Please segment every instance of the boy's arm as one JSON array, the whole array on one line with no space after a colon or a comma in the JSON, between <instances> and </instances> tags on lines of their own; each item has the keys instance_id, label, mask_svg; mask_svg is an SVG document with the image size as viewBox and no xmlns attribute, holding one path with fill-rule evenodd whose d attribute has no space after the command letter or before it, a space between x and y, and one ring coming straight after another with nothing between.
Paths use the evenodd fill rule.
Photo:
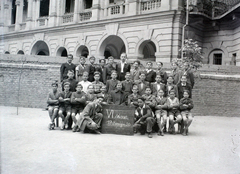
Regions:
<instances>
[{"instance_id":1,"label":"boy's arm","mask_svg":"<svg viewBox=\"0 0 240 174\"><path fill-rule=\"evenodd\" d=\"M110 93L109 97L108 95L107 103L109 104L113 104L113 102L112 93Z\"/></svg>"},{"instance_id":2,"label":"boy's arm","mask_svg":"<svg viewBox=\"0 0 240 174\"><path fill-rule=\"evenodd\" d=\"M70 100L72 104L77 104L76 97L75 98L75 93L72 93L71 98Z\"/></svg>"},{"instance_id":3,"label":"boy's arm","mask_svg":"<svg viewBox=\"0 0 240 174\"><path fill-rule=\"evenodd\" d=\"M180 99L176 98L176 102L173 106L173 108L179 108L179 100Z\"/></svg>"},{"instance_id":4,"label":"boy's arm","mask_svg":"<svg viewBox=\"0 0 240 174\"><path fill-rule=\"evenodd\" d=\"M65 67L63 63L60 68L60 77L61 83L63 80L63 75Z\"/></svg>"},{"instance_id":5,"label":"boy's arm","mask_svg":"<svg viewBox=\"0 0 240 174\"><path fill-rule=\"evenodd\" d=\"M190 99L190 103L188 105L188 109L191 109L189 110L193 109L194 106L193 101L194 100Z\"/></svg>"},{"instance_id":6,"label":"boy's arm","mask_svg":"<svg viewBox=\"0 0 240 174\"><path fill-rule=\"evenodd\" d=\"M61 93L58 100L59 100L59 102L63 103L64 102L63 95Z\"/></svg>"},{"instance_id":7,"label":"boy's arm","mask_svg":"<svg viewBox=\"0 0 240 174\"><path fill-rule=\"evenodd\" d=\"M147 112L146 114L141 117L144 119L150 117L152 117L152 113L150 107L149 109L148 107Z\"/></svg>"},{"instance_id":8,"label":"boy's arm","mask_svg":"<svg viewBox=\"0 0 240 174\"><path fill-rule=\"evenodd\" d=\"M179 106L180 110L184 110L188 109L188 105L187 107L185 103L184 105L184 99L183 97L180 101L180 102Z\"/></svg>"}]
</instances>

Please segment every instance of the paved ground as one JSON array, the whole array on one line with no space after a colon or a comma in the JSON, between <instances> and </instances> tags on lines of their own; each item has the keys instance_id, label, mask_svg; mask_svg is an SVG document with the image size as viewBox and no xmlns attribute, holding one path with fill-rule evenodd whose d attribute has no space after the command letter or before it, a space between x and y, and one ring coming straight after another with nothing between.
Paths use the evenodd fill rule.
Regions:
<instances>
[{"instance_id":1,"label":"paved ground","mask_svg":"<svg viewBox=\"0 0 240 174\"><path fill-rule=\"evenodd\" d=\"M185 137L181 135L172 135L166 134L163 138L156 135L151 139L146 136L137 135L131 136L105 134L99 135L76 133L69 131L62 131L58 130L50 131L46 128L49 122L48 113L39 109L19 108L19 115L16 115L17 109L13 107L6 107L0 106L1 128L1 174L61 174L76 173L87 174L91 173L98 174L157 174L161 173L182 174L240 174L240 117L215 117L211 116L201 117L196 116L190 130L189 136Z\"/></svg>"}]
</instances>

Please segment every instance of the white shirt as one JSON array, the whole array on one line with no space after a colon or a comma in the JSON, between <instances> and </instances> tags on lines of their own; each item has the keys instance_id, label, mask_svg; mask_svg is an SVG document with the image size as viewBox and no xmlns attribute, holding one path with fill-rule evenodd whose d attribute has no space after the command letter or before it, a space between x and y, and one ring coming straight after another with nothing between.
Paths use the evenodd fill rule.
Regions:
<instances>
[{"instance_id":1,"label":"white shirt","mask_svg":"<svg viewBox=\"0 0 240 174\"><path fill-rule=\"evenodd\" d=\"M93 84L91 82L87 81L86 82L82 80L83 81L79 82L83 87L82 91L86 93L87 93L87 89L90 84Z\"/></svg>"},{"instance_id":2,"label":"white shirt","mask_svg":"<svg viewBox=\"0 0 240 174\"><path fill-rule=\"evenodd\" d=\"M124 62L121 62L121 73L125 72L123 71L125 63L126 62L122 63Z\"/></svg>"}]
</instances>

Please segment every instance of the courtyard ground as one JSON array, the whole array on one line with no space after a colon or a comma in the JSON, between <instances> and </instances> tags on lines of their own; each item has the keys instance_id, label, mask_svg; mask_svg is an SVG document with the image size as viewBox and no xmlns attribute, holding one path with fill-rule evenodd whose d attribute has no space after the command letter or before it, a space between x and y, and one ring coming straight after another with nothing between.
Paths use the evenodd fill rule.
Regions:
<instances>
[{"instance_id":1,"label":"courtyard ground","mask_svg":"<svg viewBox=\"0 0 240 174\"><path fill-rule=\"evenodd\" d=\"M189 130L189 136L165 134L165 137L160 137L155 134L152 139L142 135L136 134L132 136L108 134L103 134L99 135L93 134L74 133L69 130L62 131L59 129L49 131L47 127L49 122L48 112L40 109L28 108L19 108L19 113L17 116L17 107L10 107L0 106L1 129L1 174L60 174L77 173L86 174L90 173L99 174L158 174L162 173L181 174L240 174L240 117L202 116L195 116L194 120Z\"/></svg>"}]
</instances>

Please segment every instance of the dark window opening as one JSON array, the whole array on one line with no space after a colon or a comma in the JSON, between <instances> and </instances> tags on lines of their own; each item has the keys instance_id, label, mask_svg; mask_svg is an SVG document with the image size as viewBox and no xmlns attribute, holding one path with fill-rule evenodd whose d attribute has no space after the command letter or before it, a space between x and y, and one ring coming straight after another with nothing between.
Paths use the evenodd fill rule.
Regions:
<instances>
[{"instance_id":1,"label":"dark window opening","mask_svg":"<svg viewBox=\"0 0 240 174\"><path fill-rule=\"evenodd\" d=\"M109 3L114 3L114 0L109 0Z\"/></svg>"},{"instance_id":2,"label":"dark window opening","mask_svg":"<svg viewBox=\"0 0 240 174\"><path fill-rule=\"evenodd\" d=\"M222 65L222 54L214 54L213 57L213 64L218 65Z\"/></svg>"},{"instance_id":3,"label":"dark window opening","mask_svg":"<svg viewBox=\"0 0 240 174\"><path fill-rule=\"evenodd\" d=\"M61 57L67 57L67 51L68 50L64 49L61 54Z\"/></svg>"},{"instance_id":4,"label":"dark window opening","mask_svg":"<svg viewBox=\"0 0 240 174\"><path fill-rule=\"evenodd\" d=\"M40 17L49 16L49 0L41 0L40 3Z\"/></svg>"},{"instance_id":5,"label":"dark window opening","mask_svg":"<svg viewBox=\"0 0 240 174\"><path fill-rule=\"evenodd\" d=\"M6 51L5 54L10 54L10 52L8 51Z\"/></svg>"},{"instance_id":6,"label":"dark window opening","mask_svg":"<svg viewBox=\"0 0 240 174\"><path fill-rule=\"evenodd\" d=\"M232 62L231 60L232 65L236 65L236 60L237 54L235 53L233 54L232 55Z\"/></svg>"},{"instance_id":7,"label":"dark window opening","mask_svg":"<svg viewBox=\"0 0 240 174\"><path fill-rule=\"evenodd\" d=\"M36 55L45 55L47 54L43 51L41 51Z\"/></svg>"},{"instance_id":8,"label":"dark window opening","mask_svg":"<svg viewBox=\"0 0 240 174\"><path fill-rule=\"evenodd\" d=\"M28 0L24 0L23 9L23 22L25 22L27 17L28 5Z\"/></svg>"},{"instance_id":9,"label":"dark window opening","mask_svg":"<svg viewBox=\"0 0 240 174\"><path fill-rule=\"evenodd\" d=\"M11 24L15 24L16 22L16 3L15 5L16 1L17 0L13 0L12 3L12 11L11 16L12 14L11 20Z\"/></svg>"},{"instance_id":10,"label":"dark window opening","mask_svg":"<svg viewBox=\"0 0 240 174\"><path fill-rule=\"evenodd\" d=\"M74 12L74 0L66 0L65 13L70 13Z\"/></svg>"},{"instance_id":11,"label":"dark window opening","mask_svg":"<svg viewBox=\"0 0 240 174\"><path fill-rule=\"evenodd\" d=\"M105 59L106 59L111 56L112 56L110 52L109 51L105 51L104 54Z\"/></svg>"},{"instance_id":12,"label":"dark window opening","mask_svg":"<svg viewBox=\"0 0 240 174\"><path fill-rule=\"evenodd\" d=\"M86 0L85 3L85 9L93 8L92 7L92 0Z\"/></svg>"},{"instance_id":13,"label":"dark window opening","mask_svg":"<svg viewBox=\"0 0 240 174\"><path fill-rule=\"evenodd\" d=\"M19 50L17 54L21 54L24 55L24 53L21 49L20 52Z\"/></svg>"}]
</instances>

